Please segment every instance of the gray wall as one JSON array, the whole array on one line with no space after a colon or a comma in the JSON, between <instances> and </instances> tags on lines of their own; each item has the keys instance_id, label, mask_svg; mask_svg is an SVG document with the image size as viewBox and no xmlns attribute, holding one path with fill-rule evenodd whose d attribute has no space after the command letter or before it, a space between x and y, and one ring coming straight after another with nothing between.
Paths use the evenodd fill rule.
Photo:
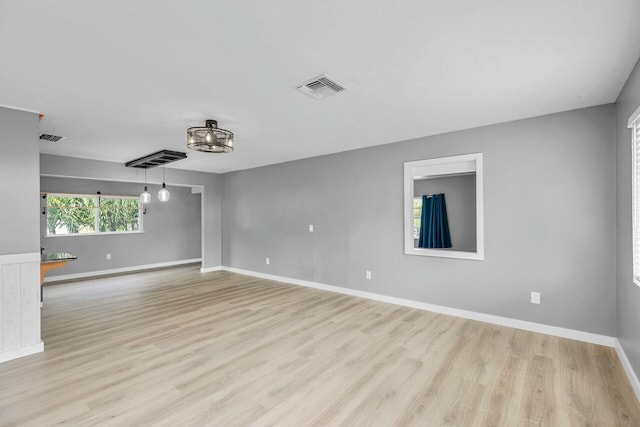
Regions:
<instances>
[{"instance_id":1,"label":"gray wall","mask_svg":"<svg viewBox=\"0 0 640 427\"><path fill-rule=\"evenodd\" d=\"M632 272L632 166L631 147L632 141L631 130L627 128L627 122L632 113L640 106L640 65L636 64L635 68L625 85L616 103L617 123L617 270L617 335L636 374L640 374L640 288L633 283Z\"/></svg>"},{"instance_id":2,"label":"gray wall","mask_svg":"<svg viewBox=\"0 0 640 427\"><path fill-rule=\"evenodd\" d=\"M223 265L284 276L590 332L611 335L615 333L615 208L615 106L607 105L468 130L231 173L223 174ZM403 162L483 151L484 155L485 261L477 261L403 255ZM541 291L542 305L530 305L530 291ZM365 280L365 270L373 271L373 280ZM315 233L308 233L308 224L315 225ZM265 265L265 257L271 257L271 265Z\"/></svg>"},{"instance_id":3,"label":"gray wall","mask_svg":"<svg viewBox=\"0 0 640 427\"><path fill-rule=\"evenodd\" d=\"M35 224L38 224L39 161L38 114L24 112L0 107L0 196L4 205L0 212L0 223L3 229L0 238L0 255L39 252L39 232Z\"/></svg>"},{"instance_id":4,"label":"gray wall","mask_svg":"<svg viewBox=\"0 0 640 427\"><path fill-rule=\"evenodd\" d=\"M47 253L56 252L68 252L79 256L78 260L67 264L64 268L51 270L47 273L47 277L112 269L199 258L201 257L201 207L200 194L192 194L191 188L168 186L171 196L168 203L159 202L156 195L161 185L151 185L148 190L152 195L152 201L147 206L147 212L143 217L144 233L104 235L70 236L46 237L46 215L40 215L41 244ZM42 177L40 187L42 192L60 193L94 194L98 191L106 195L117 195L138 196L143 189L142 184L80 179ZM112 260L106 260L106 253L111 253Z\"/></svg>"},{"instance_id":5,"label":"gray wall","mask_svg":"<svg viewBox=\"0 0 640 427\"><path fill-rule=\"evenodd\" d=\"M205 268L221 266L221 178L219 174L199 172L170 168L166 168L166 182L168 186L195 185L203 187L204 195L202 206L203 227L202 234L202 266ZM40 154L40 172L42 176L70 177L108 181L116 181L144 183L144 171L134 168L128 168L119 163L92 160ZM162 168L156 168L148 171L148 182L156 185L162 183ZM34 223L39 224L39 219Z\"/></svg>"},{"instance_id":6,"label":"gray wall","mask_svg":"<svg viewBox=\"0 0 640 427\"><path fill-rule=\"evenodd\" d=\"M476 252L476 184L475 175L464 175L414 180L414 191L415 197L444 193L452 246L450 250L470 252Z\"/></svg>"}]
</instances>

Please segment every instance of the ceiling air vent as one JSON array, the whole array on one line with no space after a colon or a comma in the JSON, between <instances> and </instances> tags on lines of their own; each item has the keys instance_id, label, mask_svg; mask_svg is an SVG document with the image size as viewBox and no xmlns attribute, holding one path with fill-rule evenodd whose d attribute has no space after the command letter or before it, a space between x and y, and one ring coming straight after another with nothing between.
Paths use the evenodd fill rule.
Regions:
<instances>
[{"instance_id":1,"label":"ceiling air vent","mask_svg":"<svg viewBox=\"0 0 640 427\"><path fill-rule=\"evenodd\" d=\"M321 76L311 79L296 88L303 93L316 99L321 99L335 94L345 90L346 87L336 82L323 74Z\"/></svg>"},{"instance_id":2,"label":"ceiling air vent","mask_svg":"<svg viewBox=\"0 0 640 427\"><path fill-rule=\"evenodd\" d=\"M41 134L39 137L40 140L52 142L57 142L61 140L66 138L66 137L48 134Z\"/></svg>"}]
</instances>

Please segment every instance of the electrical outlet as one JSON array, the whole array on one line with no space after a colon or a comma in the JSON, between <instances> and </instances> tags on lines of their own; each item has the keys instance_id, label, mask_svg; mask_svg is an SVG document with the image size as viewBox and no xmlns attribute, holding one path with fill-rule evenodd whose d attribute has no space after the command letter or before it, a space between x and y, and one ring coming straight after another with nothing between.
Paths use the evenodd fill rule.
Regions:
<instances>
[{"instance_id":1,"label":"electrical outlet","mask_svg":"<svg viewBox=\"0 0 640 427\"><path fill-rule=\"evenodd\" d=\"M106 259L109 260L111 260L111 253L107 253L106 255Z\"/></svg>"},{"instance_id":2,"label":"electrical outlet","mask_svg":"<svg viewBox=\"0 0 640 427\"><path fill-rule=\"evenodd\" d=\"M541 296L540 292L531 292L531 303L534 304L540 304L541 302Z\"/></svg>"},{"instance_id":3,"label":"electrical outlet","mask_svg":"<svg viewBox=\"0 0 640 427\"><path fill-rule=\"evenodd\" d=\"M270 258L267 257L265 260L267 266L268 265L270 264Z\"/></svg>"},{"instance_id":4,"label":"electrical outlet","mask_svg":"<svg viewBox=\"0 0 640 427\"><path fill-rule=\"evenodd\" d=\"M371 280L372 278L372 272L370 271L365 271L365 277L367 280Z\"/></svg>"},{"instance_id":5,"label":"electrical outlet","mask_svg":"<svg viewBox=\"0 0 640 427\"><path fill-rule=\"evenodd\" d=\"M313 233L314 229L314 228L313 224L310 224L308 228L310 233Z\"/></svg>"}]
</instances>

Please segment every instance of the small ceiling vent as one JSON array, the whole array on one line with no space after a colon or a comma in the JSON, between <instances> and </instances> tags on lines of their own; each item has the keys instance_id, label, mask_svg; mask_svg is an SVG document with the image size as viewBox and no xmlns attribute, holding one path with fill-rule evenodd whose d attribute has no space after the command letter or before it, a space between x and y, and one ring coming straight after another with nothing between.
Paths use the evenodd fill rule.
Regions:
<instances>
[{"instance_id":1,"label":"small ceiling vent","mask_svg":"<svg viewBox=\"0 0 640 427\"><path fill-rule=\"evenodd\" d=\"M324 74L309 80L296 88L303 93L316 99L321 99L333 95L342 91L346 90L346 87L336 82Z\"/></svg>"},{"instance_id":2,"label":"small ceiling vent","mask_svg":"<svg viewBox=\"0 0 640 427\"><path fill-rule=\"evenodd\" d=\"M51 142L57 142L66 138L66 137L48 134L41 134L39 137L40 140Z\"/></svg>"}]
</instances>

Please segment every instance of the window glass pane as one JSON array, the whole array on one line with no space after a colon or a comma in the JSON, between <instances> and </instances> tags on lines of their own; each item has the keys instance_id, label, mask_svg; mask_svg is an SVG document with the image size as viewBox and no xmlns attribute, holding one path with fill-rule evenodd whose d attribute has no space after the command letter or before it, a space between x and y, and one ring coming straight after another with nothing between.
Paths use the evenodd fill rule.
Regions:
<instances>
[{"instance_id":1,"label":"window glass pane","mask_svg":"<svg viewBox=\"0 0 640 427\"><path fill-rule=\"evenodd\" d=\"M47 199L47 234L50 235L91 233L95 231L94 210L95 206L93 197L75 197L49 196Z\"/></svg>"},{"instance_id":2,"label":"window glass pane","mask_svg":"<svg viewBox=\"0 0 640 427\"><path fill-rule=\"evenodd\" d=\"M101 198L99 210L99 232L128 232L139 231L139 199L111 198Z\"/></svg>"},{"instance_id":3,"label":"window glass pane","mask_svg":"<svg viewBox=\"0 0 640 427\"><path fill-rule=\"evenodd\" d=\"M422 199L421 197L417 197L413 199L413 238L418 240L421 221Z\"/></svg>"},{"instance_id":4,"label":"window glass pane","mask_svg":"<svg viewBox=\"0 0 640 427\"><path fill-rule=\"evenodd\" d=\"M141 231L141 222L139 201L137 197L114 197L100 198L90 195L78 195L70 196L53 194L47 196L47 235L68 235L107 232L136 232Z\"/></svg>"}]
</instances>

